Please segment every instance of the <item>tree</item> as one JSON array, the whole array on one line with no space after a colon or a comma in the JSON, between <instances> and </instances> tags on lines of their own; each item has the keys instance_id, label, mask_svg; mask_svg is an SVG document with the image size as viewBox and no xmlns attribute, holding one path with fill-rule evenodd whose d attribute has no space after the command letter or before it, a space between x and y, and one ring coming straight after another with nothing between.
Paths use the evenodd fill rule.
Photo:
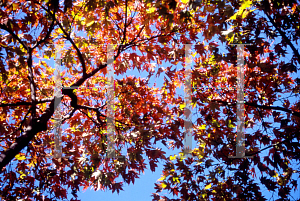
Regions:
<instances>
[{"instance_id":1,"label":"tree","mask_svg":"<svg viewBox=\"0 0 300 201\"><path fill-rule=\"evenodd\" d=\"M28 1L23 0L1 2L1 52L0 69L1 95L0 112L1 154L0 158L1 180L0 194L3 200L42 200L65 199L77 200L77 193L80 187L120 191L124 182L130 184L146 169L146 157L153 172L157 166L158 159L163 160L165 164L162 178L155 186L156 191L153 195L153 200L250 200L254 197L258 200L268 200L263 187L275 193L279 200L292 199L292 190L297 188L299 153L299 79L292 76L300 62L300 55L295 45L299 39L299 2L295 1L218 1L212 2L167 0L163 1L65 1L63 5L56 1ZM193 123L193 137L198 143L192 154L195 158L189 158L183 155L169 157L160 149L153 147L158 141L172 148L184 148L184 99L176 94L176 87L185 81L185 44L196 44L192 51L195 56L192 76L193 93L192 104L197 112L197 118ZM107 80L108 53L106 47L112 43L115 49L113 59L116 74L121 75L131 68L148 72L148 80L137 77L127 77L115 81L115 131L115 144L117 157L124 148L127 153L125 157L105 158L107 147L106 139L107 123L107 98L103 89ZM231 43L249 43L244 48L245 68L245 125L252 133L247 133L245 141L246 155L254 158L228 158L236 153L235 128L237 124L236 91L204 87L209 85L215 87L234 87L236 83L237 48ZM58 45L62 45L63 65L65 70L61 74L63 88L61 102L64 111L62 123L65 133L62 137L62 158L53 157L55 120L54 115L57 106L53 88L55 83L54 69L44 59L53 58ZM149 86L149 79L162 74L164 78L163 88ZM159 64L169 62L172 66L153 68L152 62ZM171 194L168 198L159 194L163 189ZM218 47L224 47L227 52L221 53ZM72 189L72 195L67 195L67 189ZM289 51L293 56L288 59ZM182 67L173 69L177 65Z\"/></svg>"}]
</instances>

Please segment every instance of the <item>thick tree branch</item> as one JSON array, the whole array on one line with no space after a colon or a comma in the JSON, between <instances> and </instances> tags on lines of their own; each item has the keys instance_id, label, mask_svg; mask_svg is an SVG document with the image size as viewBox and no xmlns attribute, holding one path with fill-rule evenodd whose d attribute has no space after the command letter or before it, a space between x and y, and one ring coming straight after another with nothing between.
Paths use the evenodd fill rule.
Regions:
<instances>
[{"instance_id":1,"label":"thick tree branch","mask_svg":"<svg viewBox=\"0 0 300 201\"><path fill-rule=\"evenodd\" d=\"M31 102L32 110L31 115L32 113L32 119L34 120L36 117L36 87L34 82L34 78L32 66L32 48L29 48L28 53L28 58L27 62L28 68L28 73L29 71L28 78L30 83L31 97ZM33 123L33 122L34 121L30 122Z\"/></svg>"},{"instance_id":2,"label":"thick tree branch","mask_svg":"<svg viewBox=\"0 0 300 201\"><path fill-rule=\"evenodd\" d=\"M54 99L53 99L50 104L50 105L40 118L35 119L31 119L31 121L29 125L25 130L23 134L18 138L16 140L10 147L2 152L0 156L0 172L2 172L4 167L12 160L13 160L16 155L24 148L25 148L38 132L45 131L47 130L47 123L53 114L55 110Z\"/></svg>"},{"instance_id":3,"label":"thick tree branch","mask_svg":"<svg viewBox=\"0 0 300 201\"><path fill-rule=\"evenodd\" d=\"M36 118L36 104L50 101L49 99L40 101L37 101L36 92L36 87L34 82L34 78L32 65L33 59L32 57L33 49L39 45L44 42L49 38L51 33L54 28L54 21L55 17L54 17L49 30L46 35L45 38L40 41L32 48L28 47L15 33L6 26L0 23L0 28L5 30L9 32L27 51L28 57L27 61L28 69L28 78L30 83L31 95L31 102L24 102L9 104L1 104L0 107L12 106L27 105L31 105L32 117L29 125L21 136L17 138L15 142L7 149L2 152L0 156L0 172L2 172L4 167L25 147L28 146L29 142L33 139L35 135L39 132L47 130L47 123L55 111L54 98L52 98L50 105L40 118ZM53 17L55 15L54 11Z\"/></svg>"},{"instance_id":4,"label":"thick tree branch","mask_svg":"<svg viewBox=\"0 0 300 201\"><path fill-rule=\"evenodd\" d=\"M54 105L55 99L53 97L49 106L40 118L32 118L30 124L24 132L21 137L17 138L15 142L7 149L1 153L0 158L0 171L3 171L3 168L24 148L28 145L30 141L34 138L36 134L42 131L47 131L47 123L53 114L56 108L59 104ZM64 30L61 24L57 22L69 41L73 44L76 50L83 65L83 76L74 83L71 87L78 87L82 85L86 80L93 76L101 70L107 67L107 63L100 63L97 68L96 68L89 73L86 72L84 60L80 51L74 42L70 37L68 33ZM64 95L68 95L71 99L71 105L75 110L80 108L77 103L77 96L73 93L73 89L63 89L62 92ZM37 104L36 97L34 93L32 93L32 100L31 105L33 106ZM116 56L114 56L114 61L120 55L121 51L121 46L119 46L118 51ZM34 82L32 82L33 75L30 78L31 87L34 87ZM32 57L29 57L29 65L32 61ZM26 106L28 102L24 102ZM34 90L31 91L34 92ZM7 106L9 105L4 105Z\"/></svg>"},{"instance_id":5,"label":"thick tree branch","mask_svg":"<svg viewBox=\"0 0 300 201\"><path fill-rule=\"evenodd\" d=\"M30 124L22 135L22 136L16 139L16 140L9 148L2 152L0 156L0 171L2 171L5 166L24 148L25 148L38 132L45 131L47 130L47 123L51 117L53 115L56 108L59 104L54 105L55 98L52 98L50 105L40 118L32 119L30 123ZM88 79L107 66L107 63L103 64L101 63L101 64L91 72L83 76L72 85L72 87L76 86L80 86ZM71 99L71 105L74 109L78 109L82 106L78 106L77 101L77 96L74 94L72 89L63 89L62 91L64 95L68 95ZM120 47L119 50L117 54L114 58L114 60L119 56L120 52ZM27 102L24 103L27 104Z\"/></svg>"}]
</instances>

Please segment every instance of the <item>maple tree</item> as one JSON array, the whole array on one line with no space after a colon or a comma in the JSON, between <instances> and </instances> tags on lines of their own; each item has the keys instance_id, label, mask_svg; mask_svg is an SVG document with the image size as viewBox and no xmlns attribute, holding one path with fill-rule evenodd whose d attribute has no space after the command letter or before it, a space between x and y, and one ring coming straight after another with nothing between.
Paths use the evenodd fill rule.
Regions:
<instances>
[{"instance_id":1,"label":"maple tree","mask_svg":"<svg viewBox=\"0 0 300 201\"><path fill-rule=\"evenodd\" d=\"M296 47L300 35L299 26L299 1L196 1L192 0L140 1L96 1L90 0L61 2L57 1L1 1L0 80L1 85L0 120L1 147L0 164L0 195L3 200L43 200L64 199L77 200L77 194L80 188L110 189L113 193L122 190L123 183L133 183L145 169L147 158L151 170L155 172L159 159L165 162L162 178L155 184L154 200L253 200L269 200L263 189L267 189L282 200L291 199L299 178L299 130L300 104L298 98L300 83L291 73L296 72L300 61L300 54ZM169 156L154 145L160 142L171 149L184 147L184 98L176 94L176 88L185 82L185 44L194 44L193 49L194 62L192 76L193 93L192 104L197 117L193 124L193 137L198 143L192 152L193 158L185 157L182 152L177 156ZM114 67L116 75L123 75L131 69L148 72L148 79L130 76L115 81L115 136L115 151L119 157L125 148L125 157L105 158L107 147L106 140L106 121L107 99L104 87L107 80L107 44L114 44ZM229 158L236 153L235 127L237 123L236 110L236 88L232 91L236 84L237 47L233 43L250 44L244 46L245 102L245 117L246 135L245 143L246 155L253 158ZM53 58L58 45L62 46L63 65L65 70L61 73L62 85L66 87L81 87L76 89L63 88L61 101L63 110L62 158L53 158L54 142L54 113L57 108L54 95L55 80L54 69L45 59ZM149 83L150 78L164 75L163 87L151 87ZM171 66L153 67L152 62L161 65L167 61ZM170 198L161 194L162 190L169 192ZM287 58L289 50L293 57ZM227 51L221 52L221 46ZM73 192L68 195L69 188Z\"/></svg>"}]
</instances>

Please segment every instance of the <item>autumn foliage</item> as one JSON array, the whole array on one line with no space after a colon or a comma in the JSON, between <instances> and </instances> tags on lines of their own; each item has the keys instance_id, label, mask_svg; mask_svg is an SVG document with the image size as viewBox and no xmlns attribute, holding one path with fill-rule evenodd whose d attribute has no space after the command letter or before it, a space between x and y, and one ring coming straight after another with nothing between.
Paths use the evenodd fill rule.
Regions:
<instances>
[{"instance_id":1,"label":"autumn foliage","mask_svg":"<svg viewBox=\"0 0 300 201\"><path fill-rule=\"evenodd\" d=\"M299 199L298 191L300 150L300 104L299 99L300 81L297 76L300 60L298 45L300 34L300 6L298 1L263 0L259 1L221 1L167 0L163 1L125 0L104 1L100 0L74 0L18 1L8 0L0 2L0 87L0 197L4 200L77 200L78 190L92 187L97 190L107 189L117 193L121 191L124 183L133 184L147 166L154 172L160 160L165 164L162 176L154 185L153 200L284 200ZM187 157L182 152L169 157L157 144L170 148L184 150L184 97L175 91L185 83L185 44L192 44L191 54L193 58L192 73L193 138L196 143L191 153L194 157ZM236 153L237 47L238 43L248 44L244 46L245 145L246 156L253 158L229 158ZM115 80L115 144L117 156L125 157L105 158L107 149L107 99L105 85L107 81L107 44L114 44L114 63L115 75L124 75ZM54 75L53 59L59 44L62 48L62 86L67 87L80 86L76 89L63 88L61 104L63 113L62 158L53 157L54 148L55 106L54 90L56 79ZM147 74L146 79L136 75L125 76L129 70L136 70ZM151 79L161 80L162 86L151 84Z\"/></svg>"}]
</instances>

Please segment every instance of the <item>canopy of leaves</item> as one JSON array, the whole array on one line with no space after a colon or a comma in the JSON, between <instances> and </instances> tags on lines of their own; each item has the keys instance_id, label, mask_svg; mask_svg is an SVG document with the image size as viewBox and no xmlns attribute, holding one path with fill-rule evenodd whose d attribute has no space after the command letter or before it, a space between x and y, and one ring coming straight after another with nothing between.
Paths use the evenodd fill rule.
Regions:
<instances>
[{"instance_id":1,"label":"canopy of leaves","mask_svg":"<svg viewBox=\"0 0 300 201\"><path fill-rule=\"evenodd\" d=\"M133 183L145 169L147 162L154 172L160 159L165 164L162 176L155 185L153 200L265 200L291 200L299 179L300 141L300 104L298 95L300 88L299 78L295 77L299 68L300 55L297 47L300 35L300 3L295 0L228 1L168 0L163 1L141 0L66 0L62 2L55 0L8 0L0 2L0 147L0 197L4 200L77 200L78 189L92 187L97 190L109 190L119 193L124 183ZM195 44L191 50L194 57L192 76L193 96L193 137L198 143L192 152L193 158L186 158L182 153L177 156L169 156L155 145L160 142L170 149L184 149L184 99L176 94L176 88L185 83L185 44ZM133 68L148 74L147 80L132 75L115 81L115 144L118 157L125 150L125 158L105 158L107 148L106 137L107 127L106 123L107 100L105 85L107 81L107 44L114 44L114 66L116 75L123 75ZM245 116L246 138L245 143L246 155L253 158L228 158L236 154L235 127L237 123L236 111L237 47L233 43L247 43L244 48L245 100ZM62 158L53 158L55 121L54 113L57 108L54 96L55 81L58 77L53 74L55 70L49 60L55 57L57 46L61 46L63 70L60 76L64 87L81 87L77 89L63 88L61 101L63 110ZM153 76L163 80L163 87L150 86L149 81ZM168 62L172 66L154 67L152 63L163 65ZM163 196L163 191L168 192L169 197Z\"/></svg>"}]
</instances>

